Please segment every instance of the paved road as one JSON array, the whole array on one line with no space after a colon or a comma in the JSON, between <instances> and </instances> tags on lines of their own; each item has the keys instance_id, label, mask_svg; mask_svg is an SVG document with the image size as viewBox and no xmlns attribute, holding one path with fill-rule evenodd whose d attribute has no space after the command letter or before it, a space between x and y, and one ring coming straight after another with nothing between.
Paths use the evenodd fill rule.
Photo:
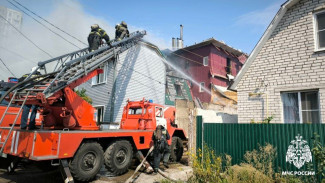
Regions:
<instances>
[{"instance_id":1,"label":"paved road","mask_svg":"<svg viewBox=\"0 0 325 183\"><path fill-rule=\"evenodd\" d=\"M60 171L57 169L50 171L43 171L33 164L21 164L15 171L13 174L8 174L5 169L0 169L0 183L30 183L28 182L37 183L58 183L63 181ZM137 166L132 166L130 170L126 174L117 177L113 177L107 176L107 171L106 173L104 166L100 172L92 183L106 183L108 182L113 183L125 182L133 173L136 167ZM182 171L182 169L189 169L185 165L177 164L172 164L168 172L173 172ZM145 179L151 178L158 179L156 178L163 179L158 175L155 176L151 175L146 175L147 176ZM181 162L185 164L187 160L183 158ZM140 178L143 177L144 175L141 175Z\"/></svg>"}]
</instances>

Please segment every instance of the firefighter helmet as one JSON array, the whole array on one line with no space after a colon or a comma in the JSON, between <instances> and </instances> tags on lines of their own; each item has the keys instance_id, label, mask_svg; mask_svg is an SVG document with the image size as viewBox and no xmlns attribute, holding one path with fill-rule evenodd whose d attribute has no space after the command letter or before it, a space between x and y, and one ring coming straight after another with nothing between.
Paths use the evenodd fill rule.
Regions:
<instances>
[{"instance_id":1,"label":"firefighter helmet","mask_svg":"<svg viewBox=\"0 0 325 183\"><path fill-rule=\"evenodd\" d=\"M127 26L126 22L122 21L121 24L123 26L126 28L127 28Z\"/></svg>"},{"instance_id":2,"label":"firefighter helmet","mask_svg":"<svg viewBox=\"0 0 325 183\"><path fill-rule=\"evenodd\" d=\"M99 28L99 25L98 24L94 24L91 26L91 30L95 30Z\"/></svg>"}]
</instances>

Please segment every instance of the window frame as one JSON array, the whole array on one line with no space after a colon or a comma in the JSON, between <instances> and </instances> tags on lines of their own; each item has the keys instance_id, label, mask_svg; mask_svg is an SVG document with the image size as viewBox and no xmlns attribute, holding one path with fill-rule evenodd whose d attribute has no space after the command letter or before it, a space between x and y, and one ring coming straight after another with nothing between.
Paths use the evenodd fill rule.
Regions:
<instances>
[{"instance_id":1,"label":"window frame","mask_svg":"<svg viewBox=\"0 0 325 183\"><path fill-rule=\"evenodd\" d=\"M204 58L203 56L203 66L209 66L209 56L205 56ZM205 63L206 62L208 63Z\"/></svg>"},{"instance_id":2,"label":"window frame","mask_svg":"<svg viewBox=\"0 0 325 183\"><path fill-rule=\"evenodd\" d=\"M156 106L155 109L155 118L164 118L164 109L162 107L158 106ZM158 114L157 112L160 110L160 111ZM160 116L156 115L159 114L160 114Z\"/></svg>"},{"instance_id":3,"label":"window frame","mask_svg":"<svg viewBox=\"0 0 325 183\"><path fill-rule=\"evenodd\" d=\"M144 115L145 113L146 115L147 111L146 108L142 108L141 106L137 107L132 107L128 108L128 115L132 116L137 115L142 115L142 111ZM137 112L139 108L140 110L141 108L141 113L140 114L138 113L133 113L135 114L130 113L130 110L134 110L134 112Z\"/></svg>"},{"instance_id":4,"label":"window frame","mask_svg":"<svg viewBox=\"0 0 325 183\"><path fill-rule=\"evenodd\" d=\"M226 60L226 73L232 75L232 60L231 59L227 57ZM229 67L228 65L229 62Z\"/></svg>"},{"instance_id":5,"label":"window frame","mask_svg":"<svg viewBox=\"0 0 325 183\"><path fill-rule=\"evenodd\" d=\"M298 101L299 119L299 123L294 123L297 124L304 124L303 121L303 111L318 111L319 120L318 123L312 123L315 124L322 124L321 113L320 95L319 90L312 89L314 90L305 90L291 91L287 91L281 92L281 101L282 107L281 105L282 111L282 119L284 124L290 124L285 122L285 115L283 107L284 105L282 98L282 94L287 93L297 93L298 95ZM301 95L301 93L306 93L309 92L316 92L317 94L318 106L318 110L302 110ZM305 124L307 124L306 122Z\"/></svg>"},{"instance_id":6,"label":"window frame","mask_svg":"<svg viewBox=\"0 0 325 183\"><path fill-rule=\"evenodd\" d=\"M201 93L205 91L204 90L203 88L205 87L205 82L200 82L199 92ZM203 83L203 87L202 89L202 85Z\"/></svg>"},{"instance_id":7,"label":"window frame","mask_svg":"<svg viewBox=\"0 0 325 183\"><path fill-rule=\"evenodd\" d=\"M95 109L97 113L96 119L95 120L97 124L104 123L104 117L105 105L97 105L93 106ZM98 120L98 108L102 108L102 116L101 114L102 121L98 121L97 118Z\"/></svg>"},{"instance_id":8,"label":"window frame","mask_svg":"<svg viewBox=\"0 0 325 183\"><path fill-rule=\"evenodd\" d=\"M176 97L184 97L184 94L183 94L181 85L179 84L174 83L174 87L176 92Z\"/></svg>"},{"instance_id":9,"label":"window frame","mask_svg":"<svg viewBox=\"0 0 325 183\"><path fill-rule=\"evenodd\" d=\"M325 13L325 10L321 10L323 11L320 11L313 13L313 20L314 36L314 50L315 52L319 51L323 51L325 50L325 46L321 48L319 46L319 40L318 31L319 33L318 26L317 15ZM325 30L325 29L323 30L324 32Z\"/></svg>"},{"instance_id":10,"label":"window frame","mask_svg":"<svg viewBox=\"0 0 325 183\"><path fill-rule=\"evenodd\" d=\"M103 69L103 73L97 75L92 78L91 82L91 86L95 86L103 84L106 84L107 82L108 65L106 62L104 65L99 68ZM100 75L103 74L104 78L105 79L101 82L97 82L99 75Z\"/></svg>"}]
</instances>

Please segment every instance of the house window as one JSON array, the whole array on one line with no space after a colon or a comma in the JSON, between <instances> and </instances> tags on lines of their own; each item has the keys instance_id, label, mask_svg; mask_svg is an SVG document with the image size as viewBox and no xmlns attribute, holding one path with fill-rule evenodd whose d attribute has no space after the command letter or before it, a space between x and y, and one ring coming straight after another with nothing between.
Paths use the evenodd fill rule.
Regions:
<instances>
[{"instance_id":1,"label":"house window","mask_svg":"<svg viewBox=\"0 0 325 183\"><path fill-rule=\"evenodd\" d=\"M209 62L209 57L207 56L205 57L203 57L203 64L204 66L208 66Z\"/></svg>"},{"instance_id":2,"label":"house window","mask_svg":"<svg viewBox=\"0 0 325 183\"><path fill-rule=\"evenodd\" d=\"M176 83L174 84L176 92L176 96L182 97L183 95L180 83Z\"/></svg>"},{"instance_id":3,"label":"house window","mask_svg":"<svg viewBox=\"0 0 325 183\"><path fill-rule=\"evenodd\" d=\"M104 116L104 106L94 106L95 110L95 112L94 117L97 123L103 122Z\"/></svg>"},{"instance_id":4,"label":"house window","mask_svg":"<svg viewBox=\"0 0 325 183\"><path fill-rule=\"evenodd\" d=\"M285 123L320 123L320 115L319 102L318 91L303 91L301 92L294 92L282 93L281 96L283 104L284 122Z\"/></svg>"},{"instance_id":5,"label":"house window","mask_svg":"<svg viewBox=\"0 0 325 183\"><path fill-rule=\"evenodd\" d=\"M321 50L325 50L325 11L323 11L314 14L314 23L315 41L315 47L316 51Z\"/></svg>"},{"instance_id":6,"label":"house window","mask_svg":"<svg viewBox=\"0 0 325 183\"><path fill-rule=\"evenodd\" d=\"M227 74L232 74L231 71L231 62L230 58L227 58L227 63L226 70Z\"/></svg>"},{"instance_id":7,"label":"house window","mask_svg":"<svg viewBox=\"0 0 325 183\"><path fill-rule=\"evenodd\" d=\"M99 74L96 76L92 78L92 85L103 84L101 83L106 83L107 75L107 64L104 64L106 65L100 67L102 70L103 68L103 73Z\"/></svg>"},{"instance_id":8,"label":"house window","mask_svg":"<svg viewBox=\"0 0 325 183\"><path fill-rule=\"evenodd\" d=\"M203 92L204 90L205 83L203 82L200 83L199 92Z\"/></svg>"}]
</instances>

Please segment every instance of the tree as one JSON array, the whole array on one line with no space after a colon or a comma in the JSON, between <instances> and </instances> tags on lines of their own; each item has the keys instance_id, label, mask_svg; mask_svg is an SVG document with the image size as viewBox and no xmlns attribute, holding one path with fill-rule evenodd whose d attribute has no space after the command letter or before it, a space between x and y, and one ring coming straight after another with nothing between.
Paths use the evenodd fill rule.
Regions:
<instances>
[{"instance_id":1,"label":"tree","mask_svg":"<svg viewBox=\"0 0 325 183\"><path fill-rule=\"evenodd\" d=\"M79 96L83 99L90 104L92 104L92 100L86 93L86 89L82 88L81 90L77 90L75 91L77 94Z\"/></svg>"}]
</instances>

